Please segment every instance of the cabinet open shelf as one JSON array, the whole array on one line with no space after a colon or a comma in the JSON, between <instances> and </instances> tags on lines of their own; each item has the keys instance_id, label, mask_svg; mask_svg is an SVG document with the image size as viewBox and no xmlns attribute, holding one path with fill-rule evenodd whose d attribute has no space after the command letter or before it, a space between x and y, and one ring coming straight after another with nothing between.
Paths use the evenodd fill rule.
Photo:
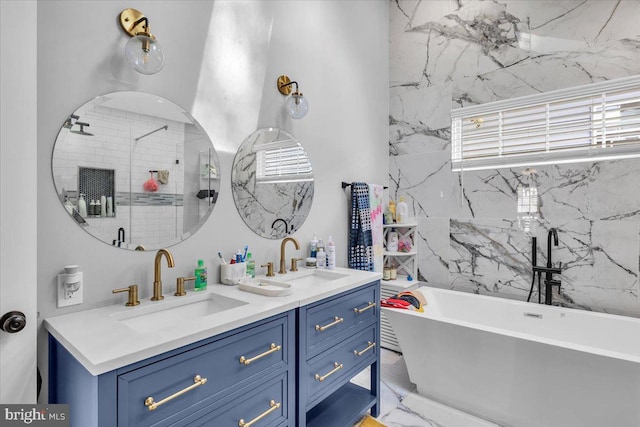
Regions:
<instances>
[{"instance_id":1,"label":"cabinet open shelf","mask_svg":"<svg viewBox=\"0 0 640 427\"><path fill-rule=\"evenodd\" d=\"M307 412L306 427L324 427L329 426L342 427L353 426L376 402L376 396L372 394L369 390L352 383L348 382L309 411ZM355 412L353 408L359 408L360 412Z\"/></svg>"}]
</instances>

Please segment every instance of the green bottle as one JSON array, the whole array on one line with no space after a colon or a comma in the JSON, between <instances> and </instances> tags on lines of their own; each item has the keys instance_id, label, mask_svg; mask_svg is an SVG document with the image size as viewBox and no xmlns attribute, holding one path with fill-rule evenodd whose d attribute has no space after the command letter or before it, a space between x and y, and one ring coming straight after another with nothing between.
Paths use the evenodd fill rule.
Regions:
<instances>
[{"instance_id":1,"label":"green bottle","mask_svg":"<svg viewBox=\"0 0 640 427\"><path fill-rule=\"evenodd\" d=\"M255 262L252 258L252 254L249 252L248 254L247 252L246 269L246 276L253 278L255 278Z\"/></svg>"},{"instance_id":2,"label":"green bottle","mask_svg":"<svg viewBox=\"0 0 640 427\"><path fill-rule=\"evenodd\" d=\"M195 291L205 290L207 287L207 269L204 265L203 260L198 260L198 266L194 272L194 276L196 277L194 287Z\"/></svg>"}]
</instances>

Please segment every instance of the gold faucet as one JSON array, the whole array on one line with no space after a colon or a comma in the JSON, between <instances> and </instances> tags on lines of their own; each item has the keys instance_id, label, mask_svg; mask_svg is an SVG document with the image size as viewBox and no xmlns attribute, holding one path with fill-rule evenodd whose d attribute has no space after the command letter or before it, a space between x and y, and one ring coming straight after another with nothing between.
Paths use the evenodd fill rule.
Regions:
<instances>
[{"instance_id":1,"label":"gold faucet","mask_svg":"<svg viewBox=\"0 0 640 427\"><path fill-rule=\"evenodd\" d=\"M282 240L280 254L280 269L278 273L281 274L286 274L287 272L286 268L285 251L286 242L291 241L294 243L296 249L299 250L300 248L299 242L294 238L292 237L287 237Z\"/></svg>"},{"instance_id":2,"label":"gold faucet","mask_svg":"<svg viewBox=\"0 0 640 427\"><path fill-rule=\"evenodd\" d=\"M169 268L173 268L175 266L174 259L171 253L166 249L160 249L156 254L154 264L154 293L151 299L153 301L158 301L164 299L162 292L161 267L161 260L163 255L165 256Z\"/></svg>"}]
</instances>

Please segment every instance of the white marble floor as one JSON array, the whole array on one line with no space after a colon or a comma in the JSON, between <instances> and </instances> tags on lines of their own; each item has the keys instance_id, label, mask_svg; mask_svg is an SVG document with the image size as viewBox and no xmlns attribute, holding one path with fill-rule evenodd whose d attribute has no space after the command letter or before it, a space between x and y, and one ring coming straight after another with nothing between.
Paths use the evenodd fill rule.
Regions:
<instances>
[{"instance_id":1,"label":"white marble floor","mask_svg":"<svg viewBox=\"0 0 640 427\"><path fill-rule=\"evenodd\" d=\"M386 349L381 349L381 404L380 415L376 418L388 427L449 427L435 422L428 418L422 409L421 397L415 393L415 386L410 382L405 364L402 355ZM364 387L369 387L369 371L363 371L351 381Z\"/></svg>"}]
</instances>

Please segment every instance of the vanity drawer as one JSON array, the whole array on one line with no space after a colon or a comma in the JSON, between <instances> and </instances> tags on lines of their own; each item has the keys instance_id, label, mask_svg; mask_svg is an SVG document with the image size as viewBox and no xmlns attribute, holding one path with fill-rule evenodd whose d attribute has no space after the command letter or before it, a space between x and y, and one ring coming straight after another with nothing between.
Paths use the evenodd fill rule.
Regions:
<instances>
[{"instance_id":1,"label":"vanity drawer","mask_svg":"<svg viewBox=\"0 0 640 427\"><path fill-rule=\"evenodd\" d=\"M377 352L376 331L376 326L372 326L367 329L358 333L343 343L307 361L304 369L306 377L301 386L307 386L307 409L313 407L318 401L334 391L359 372L375 360Z\"/></svg>"},{"instance_id":2,"label":"vanity drawer","mask_svg":"<svg viewBox=\"0 0 640 427\"><path fill-rule=\"evenodd\" d=\"M288 374L284 373L255 387L249 386L230 396L221 406L216 405L215 409L211 408L205 408L180 421L179 426L191 426L238 427L241 419L246 423L256 420L251 427L267 427L287 425L285 424L293 413L289 410L290 404L295 406L295 402L289 402L287 390ZM293 425L293 419L290 424Z\"/></svg>"},{"instance_id":3,"label":"vanity drawer","mask_svg":"<svg viewBox=\"0 0 640 427\"><path fill-rule=\"evenodd\" d=\"M235 387L241 387L247 384L258 384L265 375L280 369L287 369L289 351L286 347L288 340L288 325L289 317L285 316L267 322L233 335L164 359L118 376L117 384L118 402L118 426L141 426L154 425L164 419L174 420L180 419L200 407L207 406L225 396ZM158 402L184 390L185 392L151 410L144 402L151 396L154 402ZM200 384L196 382L196 375L206 379L206 383Z\"/></svg>"},{"instance_id":4,"label":"vanity drawer","mask_svg":"<svg viewBox=\"0 0 640 427\"><path fill-rule=\"evenodd\" d=\"M310 358L346 339L359 329L376 322L379 310L379 298L377 285L374 284L351 293L345 294L314 306L310 306L306 311L305 319L306 339L306 350L307 358Z\"/></svg>"}]
</instances>

